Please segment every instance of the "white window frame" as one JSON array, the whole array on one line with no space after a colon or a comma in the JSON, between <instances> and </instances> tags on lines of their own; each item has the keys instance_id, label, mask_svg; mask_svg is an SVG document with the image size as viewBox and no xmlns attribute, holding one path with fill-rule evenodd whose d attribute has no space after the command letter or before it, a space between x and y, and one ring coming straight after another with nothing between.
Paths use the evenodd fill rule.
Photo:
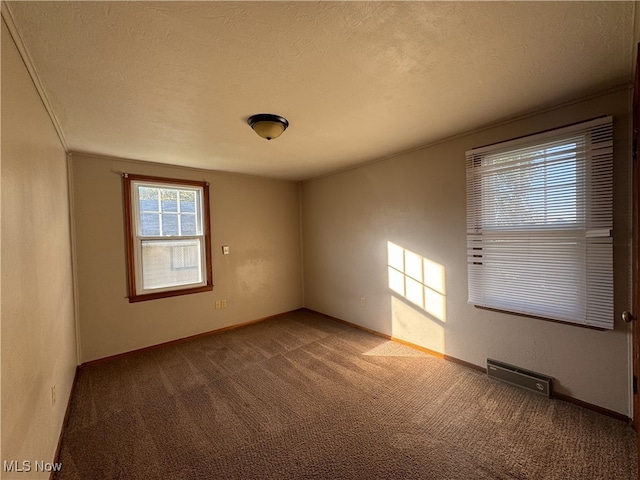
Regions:
<instances>
[{"instance_id":1,"label":"white window frame","mask_svg":"<svg viewBox=\"0 0 640 480\"><path fill-rule=\"evenodd\" d=\"M481 307L539 318L603 329L613 329L613 119L607 116L574 125L472 150L466 152L467 188L467 252L469 303ZM549 152L561 145L574 147L572 155L567 155L564 166L575 159L575 201L571 199L571 193L553 193L546 175L556 160L557 151ZM502 169L528 174L535 168L545 173L544 188L538 183L534 191L544 195L533 199L525 194L532 181L495 172ZM505 185L518 186L509 192L513 201L500 213L498 190ZM547 205L547 194L557 195L551 211ZM505 178L510 178L516 184L505 184ZM549 221L549 212L555 221ZM503 163L495 162L498 157Z\"/></svg>"},{"instance_id":2,"label":"white window frame","mask_svg":"<svg viewBox=\"0 0 640 480\"><path fill-rule=\"evenodd\" d=\"M124 174L125 222L127 241L128 264L129 302L135 302L208 291L213 289L212 279L209 216L209 198L208 183L204 182L128 174ZM196 233L182 235L179 227L179 235L162 235L162 208L158 208L160 235L150 235L142 233L139 193L139 187L191 191L196 194L195 217ZM186 283L178 283L164 287L151 288L143 286L143 274L144 268L142 250L144 242L176 243L176 247L184 247L181 242L194 240L199 243L200 270L198 282ZM179 207L176 216L181 214ZM182 225L180 220L177 225Z\"/></svg>"}]
</instances>

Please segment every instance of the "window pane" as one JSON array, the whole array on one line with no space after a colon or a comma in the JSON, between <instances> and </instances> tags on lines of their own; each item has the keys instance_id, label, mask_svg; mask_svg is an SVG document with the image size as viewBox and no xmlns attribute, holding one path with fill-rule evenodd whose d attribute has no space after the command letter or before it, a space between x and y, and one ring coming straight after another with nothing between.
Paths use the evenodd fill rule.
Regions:
<instances>
[{"instance_id":1,"label":"window pane","mask_svg":"<svg viewBox=\"0 0 640 480\"><path fill-rule=\"evenodd\" d=\"M202 283L201 266L201 244L198 239L192 240L142 240L142 281L144 289L154 289Z\"/></svg>"},{"instance_id":2,"label":"window pane","mask_svg":"<svg viewBox=\"0 0 640 480\"><path fill-rule=\"evenodd\" d=\"M196 192L192 191L180 191L180 212L195 212L196 198Z\"/></svg>"},{"instance_id":3,"label":"window pane","mask_svg":"<svg viewBox=\"0 0 640 480\"><path fill-rule=\"evenodd\" d=\"M482 181L483 209L483 227L488 228L522 227L527 228L535 227L574 224L579 222L577 189L578 173L576 154L578 141L573 141L551 147L532 150L518 150L487 156L483 159L484 166L487 170Z\"/></svg>"},{"instance_id":4,"label":"window pane","mask_svg":"<svg viewBox=\"0 0 640 480\"><path fill-rule=\"evenodd\" d=\"M178 191L171 189L161 189L162 209L163 212L178 212L178 200L177 202L178 195Z\"/></svg>"},{"instance_id":5,"label":"window pane","mask_svg":"<svg viewBox=\"0 0 640 480\"><path fill-rule=\"evenodd\" d=\"M196 222L196 216L193 214L180 214L181 222L181 229L182 227L181 234L184 235L197 235Z\"/></svg>"},{"instance_id":6,"label":"window pane","mask_svg":"<svg viewBox=\"0 0 640 480\"><path fill-rule=\"evenodd\" d=\"M141 216L141 223L140 227L142 236L160 236L160 231L159 214L150 214L142 213Z\"/></svg>"},{"instance_id":7,"label":"window pane","mask_svg":"<svg viewBox=\"0 0 640 480\"><path fill-rule=\"evenodd\" d=\"M159 190L155 188L143 187L138 187L139 204L141 212L158 212L158 196Z\"/></svg>"},{"instance_id":8,"label":"window pane","mask_svg":"<svg viewBox=\"0 0 640 480\"><path fill-rule=\"evenodd\" d=\"M197 245L193 244L194 245L181 245L172 247L172 269L185 268L193 268L198 266L199 251Z\"/></svg>"},{"instance_id":9,"label":"window pane","mask_svg":"<svg viewBox=\"0 0 640 480\"><path fill-rule=\"evenodd\" d=\"M162 214L162 235L170 235L175 236L179 235L178 226L178 214Z\"/></svg>"},{"instance_id":10,"label":"window pane","mask_svg":"<svg viewBox=\"0 0 640 480\"><path fill-rule=\"evenodd\" d=\"M138 186L138 199L140 219L140 230L142 236L161 236L202 235L202 229L199 221L200 201L199 190Z\"/></svg>"}]
</instances>

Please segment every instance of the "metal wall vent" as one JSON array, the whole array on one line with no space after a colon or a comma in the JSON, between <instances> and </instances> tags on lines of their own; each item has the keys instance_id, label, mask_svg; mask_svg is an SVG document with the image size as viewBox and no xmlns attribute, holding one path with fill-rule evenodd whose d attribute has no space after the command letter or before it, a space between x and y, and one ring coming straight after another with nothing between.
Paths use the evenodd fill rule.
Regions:
<instances>
[{"instance_id":1,"label":"metal wall vent","mask_svg":"<svg viewBox=\"0 0 640 480\"><path fill-rule=\"evenodd\" d=\"M553 378L545 375L527 370L511 365L491 359L487 359L487 373L489 377L527 390L537 394L543 395L550 398L552 394L552 384Z\"/></svg>"}]
</instances>

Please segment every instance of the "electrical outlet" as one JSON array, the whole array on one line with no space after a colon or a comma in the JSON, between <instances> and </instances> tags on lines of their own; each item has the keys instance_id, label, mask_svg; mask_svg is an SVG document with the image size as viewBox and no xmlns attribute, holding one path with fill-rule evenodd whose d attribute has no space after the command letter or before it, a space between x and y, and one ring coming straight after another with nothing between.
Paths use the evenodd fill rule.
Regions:
<instances>
[{"instance_id":1,"label":"electrical outlet","mask_svg":"<svg viewBox=\"0 0 640 480\"><path fill-rule=\"evenodd\" d=\"M215 309L220 309L221 307L221 302L220 300L216 300L215 303Z\"/></svg>"},{"instance_id":2,"label":"electrical outlet","mask_svg":"<svg viewBox=\"0 0 640 480\"><path fill-rule=\"evenodd\" d=\"M366 307L366 298L362 296L360 301L361 307Z\"/></svg>"},{"instance_id":3,"label":"electrical outlet","mask_svg":"<svg viewBox=\"0 0 640 480\"><path fill-rule=\"evenodd\" d=\"M51 404L53 407L56 403L56 387L54 383L51 387Z\"/></svg>"},{"instance_id":4,"label":"electrical outlet","mask_svg":"<svg viewBox=\"0 0 640 480\"><path fill-rule=\"evenodd\" d=\"M221 301L221 308L223 309L227 308L227 301L228 300L224 299L222 300Z\"/></svg>"}]
</instances>

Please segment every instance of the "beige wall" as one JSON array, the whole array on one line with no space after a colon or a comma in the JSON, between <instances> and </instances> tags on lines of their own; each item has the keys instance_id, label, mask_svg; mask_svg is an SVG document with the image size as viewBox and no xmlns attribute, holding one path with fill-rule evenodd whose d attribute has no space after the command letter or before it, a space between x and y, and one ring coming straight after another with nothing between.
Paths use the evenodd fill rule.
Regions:
<instances>
[{"instance_id":1,"label":"beige wall","mask_svg":"<svg viewBox=\"0 0 640 480\"><path fill-rule=\"evenodd\" d=\"M212 172L117 159L72 154L74 222L76 235L77 277L79 304L79 327L81 338L81 361L84 362L296 309L302 305L298 186L294 183L249 176ZM126 266L121 172L185 179L210 181L211 234L214 291L129 304L127 299ZM228 308L216 310L214 302L226 298ZM221 245L230 245L230 255L222 255Z\"/></svg>"},{"instance_id":2,"label":"beige wall","mask_svg":"<svg viewBox=\"0 0 640 480\"><path fill-rule=\"evenodd\" d=\"M628 89L444 142L433 146L303 184L302 195L305 306L480 366L490 357L556 377L557 391L630 416L629 363L629 330L618 319L622 310L629 307L629 239L630 99ZM616 321L615 330L605 332L481 310L467 304L466 239L465 150L595 117L603 114L613 114L615 125L615 203ZM388 241L441 265L444 279L441 297L444 312L420 310L389 289L387 270ZM361 306L361 297L366 298L366 307Z\"/></svg>"},{"instance_id":3,"label":"beige wall","mask_svg":"<svg viewBox=\"0 0 640 480\"><path fill-rule=\"evenodd\" d=\"M75 372L76 355L66 154L4 22L2 26L1 147L1 256L2 260L1 309L1 393L2 449L0 461L31 461L34 468L36 461L52 462L57 444ZM48 478L48 473L5 473L2 478ZM51 385L56 387L57 402L52 406Z\"/></svg>"}]
</instances>

